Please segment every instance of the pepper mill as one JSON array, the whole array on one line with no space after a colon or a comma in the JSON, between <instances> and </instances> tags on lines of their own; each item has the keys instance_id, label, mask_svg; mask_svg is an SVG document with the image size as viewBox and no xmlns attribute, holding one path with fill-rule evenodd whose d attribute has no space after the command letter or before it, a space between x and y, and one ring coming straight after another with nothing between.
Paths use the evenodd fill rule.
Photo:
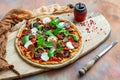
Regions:
<instances>
[{"instance_id":1,"label":"pepper mill","mask_svg":"<svg viewBox=\"0 0 120 80\"><path fill-rule=\"evenodd\" d=\"M85 20L87 15L87 9L85 4L79 2L79 3L76 4L74 8L74 18L77 22L81 22Z\"/></svg>"}]
</instances>

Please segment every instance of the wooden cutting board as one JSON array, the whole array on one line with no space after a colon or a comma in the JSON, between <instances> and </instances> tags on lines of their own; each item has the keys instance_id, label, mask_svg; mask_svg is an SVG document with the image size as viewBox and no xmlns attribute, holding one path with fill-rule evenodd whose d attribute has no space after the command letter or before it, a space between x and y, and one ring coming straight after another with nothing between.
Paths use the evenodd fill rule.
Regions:
<instances>
[{"instance_id":1,"label":"wooden cutting board","mask_svg":"<svg viewBox=\"0 0 120 80\"><path fill-rule=\"evenodd\" d=\"M85 22L81 24L74 21L72 20L74 20L73 13L65 13L67 14L56 15L62 17L71 21L76 24L76 25L78 29L81 33L83 38L84 44L83 44L84 46L83 51L80 56L81 57L86 54L90 51L92 50L102 43L108 36L110 32L110 26L108 22L104 17L103 15L99 14L98 15L91 18L87 18ZM9 63L14 65L16 70L20 73L22 77L31 75L39 73L46 71L48 71L48 69L38 68L40 67L35 67L30 64L27 63L22 59L21 58L18 54L18 53L15 48L14 43L17 33L17 31L9 33L7 45L6 51L7 49L7 54L6 59ZM9 70L5 71L0 72L0 79L11 79L19 77L16 74Z\"/></svg>"}]
</instances>

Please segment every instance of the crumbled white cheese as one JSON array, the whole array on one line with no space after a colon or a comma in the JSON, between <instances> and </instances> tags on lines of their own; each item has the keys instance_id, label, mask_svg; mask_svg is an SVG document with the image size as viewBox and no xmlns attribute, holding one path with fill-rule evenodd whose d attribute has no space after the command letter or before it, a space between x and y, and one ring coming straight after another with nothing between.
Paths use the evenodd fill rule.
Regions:
<instances>
[{"instance_id":1,"label":"crumbled white cheese","mask_svg":"<svg viewBox=\"0 0 120 80\"><path fill-rule=\"evenodd\" d=\"M43 23L45 24L50 22L52 20L48 17L47 17L43 19Z\"/></svg>"},{"instance_id":2,"label":"crumbled white cheese","mask_svg":"<svg viewBox=\"0 0 120 80\"><path fill-rule=\"evenodd\" d=\"M32 28L31 30L33 35L35 35L37 33L38 29L36 28Z\"/></svg>"},{"instance_id":3,"label":"crumbled white cheese","mask_svg":"<svg viewBox=\"0 0 120 80\"><path fill-rule=\"evenodd\" d=\"M63 28L65 23L64 22L61 22L57 25L60 25L56 27L60 28Z\"/></svg>"},{"instance_id":4,"label":"crumbled white cheese","mask_svg":"<svg viewBox=\"0 0 120 80\"><path fill-rule=\"evenodd\" d=\"M29 41L25 43L24 46L25 48L29 48L27 47L32 44L32 43L33 42Z\"/></svg>"},{"instance_id":5,"label":"crumbled white cheese","mask_svg":"<svg viewBox=\"0 0 120 80\"><path fill-rule=\"evenodd\" d=\"M56 41L59 39L55 36L52 36L48 37L47 41L53 40Z\"/></svg>"},{"instance_id":6,"label":"crumbled white cheese","mask_svg":"<svg viewBox=\"0 0 120 80\"><path fill-rule=\"evenodd\" d=\"M63 22L61 22L57 25L64 26L65 23Z\"/></svg>"},{"instance_id":7,"label":"crumbled white cheese","mask_svg":"<svg viewBox=\"0 0 120 80\"><path fill-rule=\"evenodd\" d=\"M49 59L48 53L47 52L43 52L41 55L41 59L45 61L48 61Z\"/></svg>"},{"instance_id":8,"label":"crumbled white cheese","mask_svg":"<svg viewBox=\"0 0 120 80\"><path fill-rule=\"evenodd\" d=\"M74 47L71 42L66 42L66 46L70 49L74 49Z\"/></svg>"}]
</instances>

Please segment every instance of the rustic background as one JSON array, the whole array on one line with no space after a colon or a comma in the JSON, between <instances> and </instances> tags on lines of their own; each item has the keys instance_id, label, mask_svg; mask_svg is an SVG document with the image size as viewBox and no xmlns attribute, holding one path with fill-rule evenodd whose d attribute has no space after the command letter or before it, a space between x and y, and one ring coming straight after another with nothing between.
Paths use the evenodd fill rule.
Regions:
<instances>
[{"instance_id":1,"label":"rustic background","mask_svg":"<svg viewBox=\"0 0 120 80\"><path fill-rule=\"evenodd\" d=\"M110 42L114 40L120 41L120 5L120 0L0 0L0 18L2 18L3 17L5 13L14 8L20 8L32 10L41 6L46 6L52 4L57 3L61 5L64 5L68 3L74 3L81 2L85 3L89 12L97 11L102 13L106 18L109 22L111 26L111 33L108 39L102 44L97 48L91 52L87 55L77 61L76 63L80 64L79 65L75 64L73 64L61 69L49 71L50 72L44 72L44 73L32 76L21 79L22 80L118 80L120 75L120 43L119 43L113 48L104 56L100 59L90 71L88 71L88 73L82 77L79 76L78 72L79 68L83 67L84 64L97 54L103 50L106 45Z\"/></svg>"}]
</instances>

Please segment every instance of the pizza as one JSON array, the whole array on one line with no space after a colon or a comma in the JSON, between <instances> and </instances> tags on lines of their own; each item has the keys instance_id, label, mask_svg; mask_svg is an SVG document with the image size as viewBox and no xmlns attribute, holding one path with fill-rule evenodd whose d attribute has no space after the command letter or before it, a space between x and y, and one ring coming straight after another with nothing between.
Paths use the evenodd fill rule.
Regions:
<instances>
[{"instance_id":1,"label":"pizza","mask_svg":"<svg viewBox=\"0 0 120 80\"><path fill-rule=\"evenodd\" d=\"M63 19L59 17L56 17L49 16L45 17L37 17L33 19L27 20L22 26L18 32L15 43L17 49L21 57L28 62L35 66L51 68L57 68L62 67L73 62L77 59L78 59L80 54L82 50L82 37L80 33L77 29L75 25L71 22L67 20Z\"/></svg>"}]
</instances>

